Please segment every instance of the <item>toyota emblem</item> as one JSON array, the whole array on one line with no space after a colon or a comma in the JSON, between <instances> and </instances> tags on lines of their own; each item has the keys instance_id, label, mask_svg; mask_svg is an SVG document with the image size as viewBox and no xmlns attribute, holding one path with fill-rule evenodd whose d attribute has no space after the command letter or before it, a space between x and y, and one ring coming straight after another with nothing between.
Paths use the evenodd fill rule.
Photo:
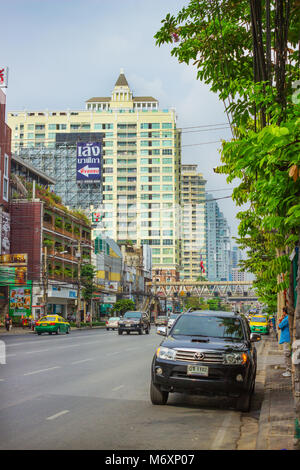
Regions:
<instances>
[{"instance_id":1,"label":"toyota emblem","mask_svg":"<svg viewBox=\"0 0 300 470\"><path fill-rule=\"evenodd\" d=\"M205 356L205 354L201 352L197 352L194 354L194 358L197 360L203 360Z\"/></svg>"}]
</instances>

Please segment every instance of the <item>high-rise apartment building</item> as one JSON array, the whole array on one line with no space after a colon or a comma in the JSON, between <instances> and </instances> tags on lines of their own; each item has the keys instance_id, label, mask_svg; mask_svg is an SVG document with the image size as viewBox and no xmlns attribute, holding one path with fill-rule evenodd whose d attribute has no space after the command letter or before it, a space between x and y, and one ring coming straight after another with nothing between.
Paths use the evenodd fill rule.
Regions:
<instances>
[{"instance_id":1,"label":"high-rise apartment building","mask_svg":"<svg viewBox=\"0 0 300 470\"><path fill-rule=\"evenodd\" d=\"M231 242L230 229L226 219L220 210L218 204L211 195L207 194L206 197L206 234L207 240L206 244L207 248L207 277L209 281L228 281L230 278L230 263Z\"/></svg>"},{"instance_id":2,"label":"high-rise apartment building","mask_svg":"<svg viewBox=\"0 0 300 470\"><path fill-rule=\"evenodd\" d=\"M175 109L159 109L158 101L150 96L137 97L133 95L122 69L110 96L104 97L95 97L87 100L85 111L34 111L8 112L8 123L12 129L12 148L14 152L20 152L23 158L28 159L48 174L56 179L55 192L62 197L64 203L74 208L93 206L93 211L101 212L101 223L96 230L117 241L130 240L138 246L146 244L152 247L153 261L153 268L174 273L178 272L180 257L180 246L176 213L180 202L181 132L176 126L176 116ZM75 134L75 139L89 142L95 140L93 133L101 133L103 141L103 174L101 186L76 182L76 154L72 140L67 138L67 134ZM51 160L57 162L58 167L50 166ZM66 200L72 193L74 199Z\"/></svg>"},{"instance_id":3,"label":"high-rise apartment building","mask_svg":"<svg viewBox=\"0 0 300 470\"><path fill-rule=\"evenodd\" d=\"M239 265L239 263L242 259L242 253L240 249L236 246L234 246L231 251L230 256L231 263L230 270L230 280L239 280L237 279L238 277L242 278L240 280L246 280L243 278L241 277L245 277L245 273L241 274L237 273L241 273Z\"/></svg>"},{"instance_id":4,"label":"high-rise apartment building","mask_svg":"<svg viewBox=\"0 0 300 470\"><path fill-rule=\"evenodd\" d=\"M198 172L197 165L187 164L182 164L181 175L181 203L182 213L181 211L182 239L181 263L182 269L180 275L182 279L195 281L201 276L206 277L206 240L205 217L205 180L202 174Z\"/></svg>"}]
</instances>

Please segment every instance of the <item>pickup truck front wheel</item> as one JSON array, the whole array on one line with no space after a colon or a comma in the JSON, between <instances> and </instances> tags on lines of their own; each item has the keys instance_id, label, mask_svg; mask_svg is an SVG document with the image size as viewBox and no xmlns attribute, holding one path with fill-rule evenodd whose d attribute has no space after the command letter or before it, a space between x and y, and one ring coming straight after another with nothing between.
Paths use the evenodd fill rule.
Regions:
<instances>
[{"instance_id":1,"label":"pickup truck front wheel","mask_svg":"<svg viewBox=\"0 0 300 470\"><path fill-rule=\"evenodd\" d=\"M169 393L161 390L153 384L152 380L151 382L150 391L150 398L153 405L166 405L168 398Z\"/></svg>"}]
</instances>

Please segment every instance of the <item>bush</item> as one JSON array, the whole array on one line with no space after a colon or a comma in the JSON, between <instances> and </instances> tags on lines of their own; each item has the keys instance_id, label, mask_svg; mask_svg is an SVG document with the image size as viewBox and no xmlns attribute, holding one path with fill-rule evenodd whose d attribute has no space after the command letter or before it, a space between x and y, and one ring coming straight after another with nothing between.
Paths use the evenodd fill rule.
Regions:
<instances>
[{"instance_id":1,"label":"bush","mask_svg":"<svg viewBox=\"0 0 300 470\"><path fill-rule=\"evenodd\" d=\"M105 322L101 321L93 321L92 324L92 326L105 326ZM81 322L80 325L82 327L89 326L90 324L89 322L83 323L85 322ZM76 322L69 322L71 327L75 327L77 326Z\"/></svg>"}]
</instances>

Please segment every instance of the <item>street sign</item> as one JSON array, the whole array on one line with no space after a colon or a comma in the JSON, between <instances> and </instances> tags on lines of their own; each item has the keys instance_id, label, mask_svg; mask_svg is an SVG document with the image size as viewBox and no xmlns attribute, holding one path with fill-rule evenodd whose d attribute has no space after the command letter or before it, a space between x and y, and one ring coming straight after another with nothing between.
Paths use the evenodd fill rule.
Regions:
<instances>
[{"instance_id":1,"label":"street sign","mask_svg":"<svg viewBox=\"0 0 300 470\"><path fill-rule=\"evenodd\" d=\"M102 147L102 142L77 142L77 163L76 180L82 182L97 181L101 181Z\"/></svg>"}]
</instances>

